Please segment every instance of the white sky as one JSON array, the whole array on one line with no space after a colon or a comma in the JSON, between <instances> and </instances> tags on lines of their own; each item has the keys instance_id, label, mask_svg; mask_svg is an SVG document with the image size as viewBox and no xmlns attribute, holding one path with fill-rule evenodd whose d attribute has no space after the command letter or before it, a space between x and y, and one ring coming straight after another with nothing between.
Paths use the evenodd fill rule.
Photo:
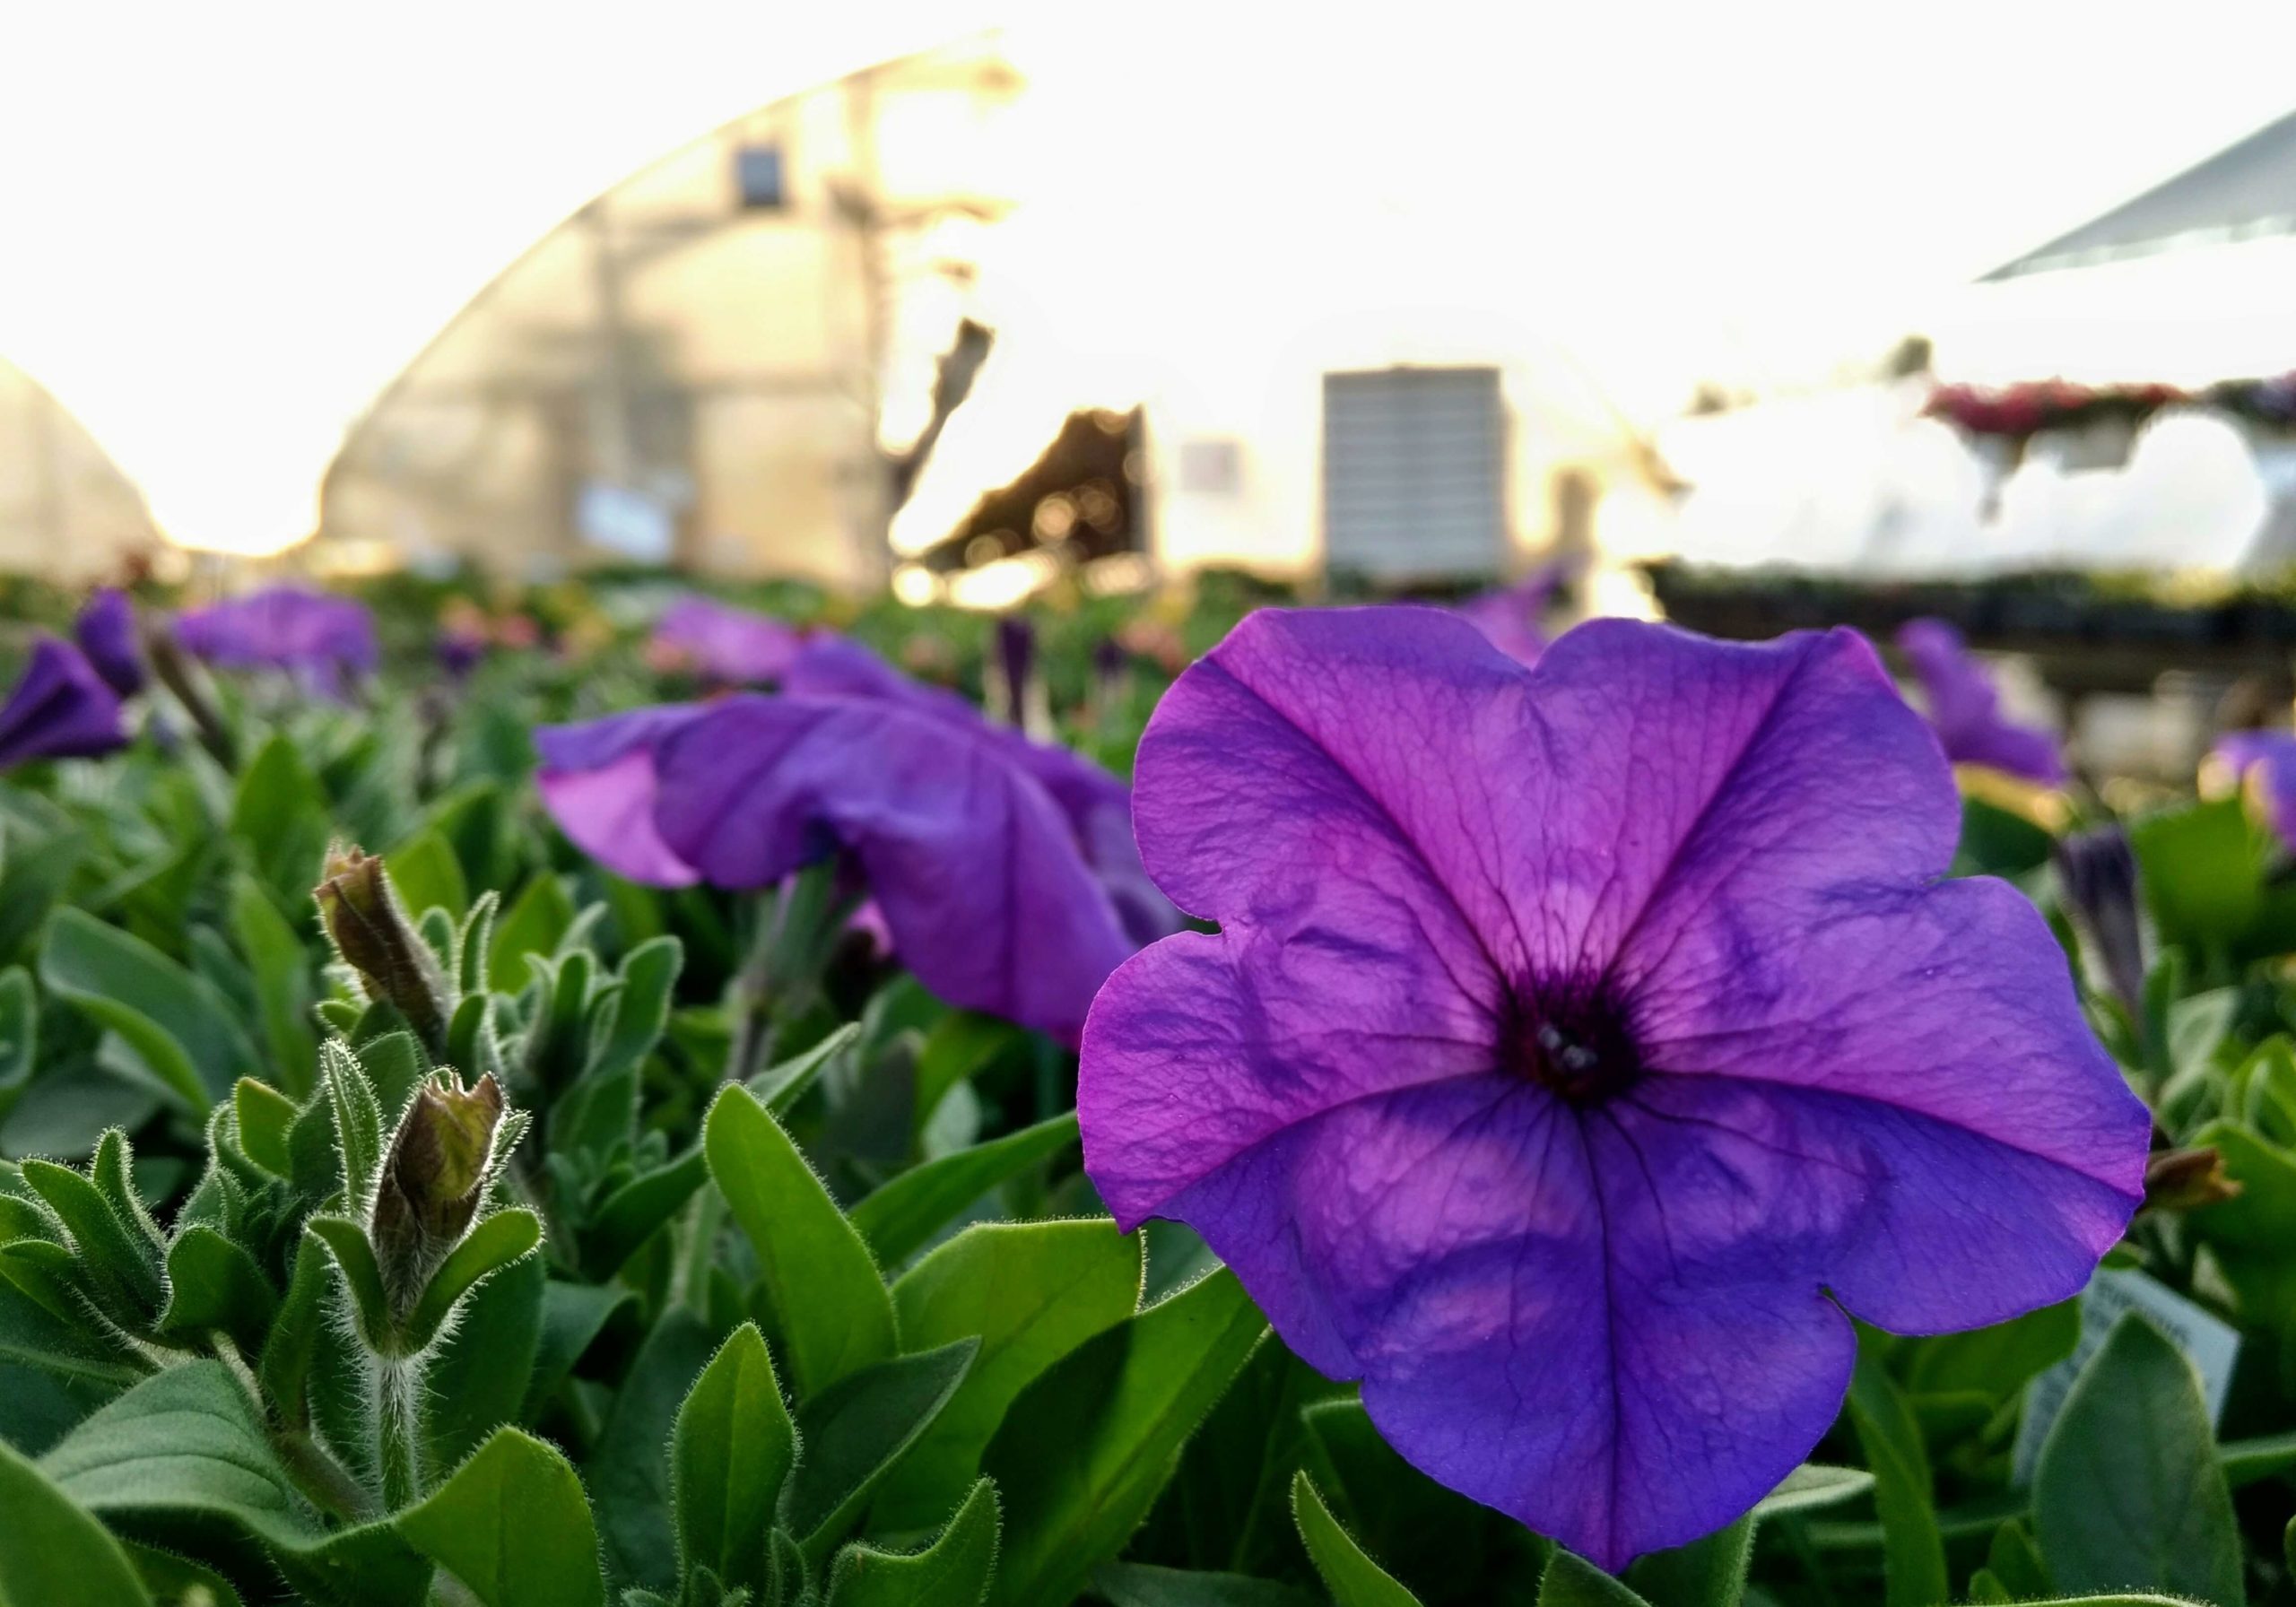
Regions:
<instances>
[{"instance_id":1,"label":"white sky","mask_svg":"<svg viewBox=\"0 0 2296 1607\"><path fill-rule=\"evenodd\" d=\"M621 6L396 0L390 5L0 2L0 352L48 386L144 488L164 527L202 545L270 547L309 527L317 479L347 423L473 291L590 195L721 120L869 61L1026 13L1015 48L1083 125L1071 162L1097 152L1137 166L1141 200L1183 223L1129 265L1144 288L1246 316L1256 276L1249 236L1274 219L1329 234L1334 253L1373 253L1399 299L1439 302L1448 284L1516 285L1531 317L1566 334L1632 406L1664 407L1703 372L1739 380L1801 375L1921 326L1972 276L2296 106L2296 7L2283 4L1973 4L1533 7L1500 24L1487 0L1375 9L1182 3L1109 9L878 0L799 8L777 0L651 0ZM1337 20L1360 13L1381 25L1350 34Z\"/></svg>"}]
</instances>

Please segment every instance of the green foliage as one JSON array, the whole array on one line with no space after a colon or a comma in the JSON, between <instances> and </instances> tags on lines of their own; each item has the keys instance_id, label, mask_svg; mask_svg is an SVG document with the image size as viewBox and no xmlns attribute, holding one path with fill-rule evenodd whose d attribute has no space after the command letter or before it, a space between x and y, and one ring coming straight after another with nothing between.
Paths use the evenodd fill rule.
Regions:
<instances>
[{"instance_id":1,"label":"green foliage","mask_svg":"<svg viewBox=\"0 0 2296 1607\"><path fill-rule=\"evenodd\" d=\"M1967 1334L1862 1338L1844 1415L1805 1464L1736 1523L1610 1577L1422 1474L1387 1446L1350 1385L1322 1378L1280 1345L1237 1281L1182 1229L1118 1235L1080 1170L1070 1053L1004 1021L949 1008L895 966L840 953L765 1002L778 1060L730 1064L759 1012L739 978L756 910L706 887L664 892L607 876L550 830L531 789L532 726L689 694L635 651L659 582L643 578L523 597L589 658L497 655L468 686L327 709L217 679L215 744L16 771L0 793L0 1604L303 1601L341 1607L609 1602L681 1607L1350 1607L1538 1602L1549 1607L1792 1607L2041 1600L2083 1589L2276 1603L2296 1584L2296 894L2284 852L2239 799L2169 800L2132 817L2152 961L2141 999L2085 995L2097 1032L2157 1108L2169 1165L2117 1261L2241 1332L2245 1350L2220 1421L2170 1340L2138 1318L2100 1341L2076 1299ZM1066 737L1122 771L1166 673L1136 660L1114 690L1094 685L1090 650L1139 605L1074 598L1043 620L1047 673ZM1957 869L2011 875L2054 914L2052 832L2100 819L2085 795L2034 810L1970 798ZM978 615L871 609L834 621L962 685L978 683L989 627ZM1161 651L1200 651L1262 593L1215 577L1186 618L1142 620ZM2024 1483L2012 1448L2076 1352L2084 1361ZM387 615L400 653L428 649L429 614ZM2064 922L2080 977L2102 974Z\"/></svg>"}]
</instances>

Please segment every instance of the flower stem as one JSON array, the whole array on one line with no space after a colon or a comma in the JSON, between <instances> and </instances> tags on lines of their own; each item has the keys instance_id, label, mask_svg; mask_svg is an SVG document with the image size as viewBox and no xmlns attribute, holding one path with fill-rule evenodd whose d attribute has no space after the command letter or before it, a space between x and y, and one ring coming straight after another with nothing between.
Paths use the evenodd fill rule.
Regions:
<instances>
[{"instance_id":1,"label":"flower stem","mask_svg":"<svg viewBox=\"0 0 2296 1607\"><path fill-rule=\"evenodd\" d=\"M385 1511L396 1512L417 1501L423 1492L422 1431L422 1377L421 1364L402 1359L375 1358L375 1413L378 1465Z\"/></svg>"}]
</instances>

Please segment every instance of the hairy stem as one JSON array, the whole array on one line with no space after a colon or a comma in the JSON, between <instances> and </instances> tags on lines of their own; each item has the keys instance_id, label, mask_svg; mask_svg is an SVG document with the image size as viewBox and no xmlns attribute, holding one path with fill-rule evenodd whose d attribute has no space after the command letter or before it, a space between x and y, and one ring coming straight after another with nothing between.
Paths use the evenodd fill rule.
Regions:
<instances>
[{"instance_id":1,"label":"hairy stem","mask_svg":"<svg viewBox=\"0 0 2296 1607\"><path fill-rule=\"evenodd\" d=\"M374 1358L373 1361L375 1423L379 1474L385 1511L396 1511L419 1500L424 1491L422 1433L423 1370L421 1363L404 1359Z\"/></svg>"}]
</instances>

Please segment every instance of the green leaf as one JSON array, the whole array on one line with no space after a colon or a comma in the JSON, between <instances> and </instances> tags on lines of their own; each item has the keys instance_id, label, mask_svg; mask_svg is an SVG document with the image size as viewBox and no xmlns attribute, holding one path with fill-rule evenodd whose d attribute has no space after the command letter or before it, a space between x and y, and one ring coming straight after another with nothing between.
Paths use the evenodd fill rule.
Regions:
<instances>
[{"instance_id":1,"label":"green leaf","mask_svg":"<svg viewBox=\"0 0 2296 1607\"><path fill-rule=\"evenodd\" d=\"M290 1179L294 1174L290 1134L301 1110L283 1094L252 1078L242 1078L234 1087L233 1102L239 1142L248 1158L275 1176Z\"/></svg>"},{"instance_id":2,"label":"green leaf","mask_svg":"<svg viewBox=\"0 0 2296 1607\"><path fill-rule=\"evenodd\" d=\"M1076 1140L1077 1118L1072 1111L996 1140L958 1151L906 1171L863 1198L850 1212L852 1221L884 1264L897 1267L929 1241L934 1235L988 1191L1069 1147Z\"/></svg>"},{"instance_id":3,"label":"green leaf","mask_svg":"<svg viewBox=\"0 0 2296 1607\"><path fill-rule=\"evenodd\" d=\"M1092 1585L1113 1607L1318 1607L1315 1598L1289 1585L1245 1575L1197 1571L1134 1563L1105 1563L1093 1571Z\"/></svg>"},{"instance_id":4,"label":"green leaf","mask_svg":"<svg viewBox=\"0 0 2296 1607\"><path fill-rule=\"evenodd\" d=\"M1874 1496L1883 1529L1887 1607L1932 1607L1951 1598L1944 1551L1934 1505L1932 1477L1922 1438L1905 1401L1874 1353L1861 1346L1848 1397L1848 1411L1875 1481Z\"/></svg>"},{"instance_id":5,"label":"green leaf","mask_svg":"<svg viewBox=\"0 0 2296 1607\"><path fill-rule=\"evenodd\" d=\"M1757 1520L1831 1506L1868 1493L1875 1484L1874 1475L1864 1470L1805 1463L1753 1507L1752 1515Z\"/></svg>"},{"instance_id":6,"label":"green leaf","mask_svg":"<svg viewBox=\"0 0 2296 1607\"><path fill-rule=\"evenodd\" d=\"M318 1215L309 1219L306 1228L321 1240L334 1257L352 1302L362 1338L371 1349L383 1355L398 1354L399 1342L390 1316L390 1305L378 1264L362 1225L340 1216Z\"/></svg>"},{"instance_id":7,"label":"green leaf","mask_svg":"<svg viewBox=\"0 0 2296 1607\"><path fill-rule=\"evenodd\" d=\"M2191 1143L2217 1148L2228 1176L2241 1186L2237 1196L2189 1212L2185 1218L2194 1237L2206 1245L2238 1299L2241 1315L2253 1325L2278 1327L2296 1310L2296 1260L2287 1250L2296 1239L2296 1154L2231 1123L2216 1121L2192 1135Z\"/></svg>"},{"instance_id":8,"label":"green leaf","mask_svg":"<svg viewBox=\"0 0 2296 1607\"><path fill-rule=\"evenodd\" d=\"M144 942L75 908L59 909L48 924L38 969L47 987L124 1040L161 1083L202 1120L212 1104L226 1097L237 1079L260 1071L255 1050L227 1001L214 987Z\"/></svg>"},{"instance_id":9,"label":"green leaf","mask_svg":"<svg viewBox=\"0 0 2296 1607\"><path fill-rule=\"evenodd\" d=\"M544 1284L534 1365L526 1397L526 1418L531 1421L597 1338L620 1314L639 1305L637 1292L625 1287L581 1283L550 1278Z\"/></svg>"},{"instance_id":10,"label":"green leaf","mask_svg":"<svg viewBox=\"0 0 2296 1607\"><path fill-rule=\"evenodd\" d=\"M435 831L426 831L386 857L386 869L405 909L417 919L433 907L445 909L452 921L459 924L468 909L469 893L463 868L449 843Z\"/></svg>"},{"instance_id":11,"label":"green leaf","mask_svg":"<svg viewBox=\"0 0 2296 1607\"><path fill-rule=\"evenodd\" d=\"M2236 1490L2296 1466L2296 1430L2222 1443L2219 1448L2219 1461L2230 1487Z\"/></svg>"},{"instance_id":12,"label":"green leaf","mask_svg":"<svg viewBox=\"0 0 2296 1607\"><path fill-rule=\"evenodd\" d=\"M1265 1323L1231 1273L1223 1269L1088 1342L1029 1385L1010 1409L982 1460L983 1470L996 1480L1005 1502L1007 1536L992 1601L1013 1606L1068 1599L1088 1578L1096 1564L1114 1558L1150 1509L1191 1432L1213 1407L1266 1333Z\"/></svg>"},{"instance_id":13,"label":"green leaf","mask_svg":"<svg viewBox=\"0 0 2296 1607\"><path fill-rule=\"evenodd\" d=\"M621 985L610 1032L597 1048L585 1076L608 1078L636 1069L659 1040L669 1018L676 980L683 968L683 944L674 936L662 936L640 943L625 956L619 969Z\"/></svg>"},{"instance_id":14,"label":"green leaf","mask_svg":"<svg viewBox=\"0 0 2296 1607\"><path fill-rule=\"evenodd\" d=\"M293 738L283 732L271 736L240 773L227 825L229 834L245 847L248 856L272 886L285 893L306 890L317 879L330 828L326 801Z\"/></svg>"},{"instance_id":15,"label":"green leaf","mask_svg":"<svg viewBox=\"0 0 2296 1607\"><path fill-rule=\"evenodd\" d=\"M604 1602L596 1535L580 1481L559 1451L512 1427L501 1429L426 1500L395 1519L396 1530L407 1542L456 1576L485 1607L582 1607Z\"/></svg>"},{"instance_id":16,"label":"green leaf","mask_svg":"<svg viewBox=\"0 0 2296 1607\"><path fill-rule=\"evenodd\" d=\"M288 1427L300 1430L309 1420L307 1392L316 1352L324 1338L329 1338L327 1300L331 1256L318 1237L307 1233L299 1242L286 1294L281 1302L260 1354L258 1373L265 1395L279 1410Z\"/></svg>"},{"instance_id":17,"label":"green leaf","mask_svg":"<svg viewBox=\"0 0 2296 1607\"><path fill-rule=\"evenodd\" d=\"M2231 941L2255 923L2261 910L2262 846L2239 797L2156 812L2131 825L2129 836L2142 869L2142 885L2165 942L2202 951Z\"/></svg>"},{"instance_id":18,"label":"green leaf","mask_svg":"<svg viewBox=\"0 0 2296 1607\"><path fill-rule=\"evenodd\" d=\"M718 1348L718 1334L683 1304L669 1306L640 1346L617 1394L587 1464L609 1559L616 1577L659 1590L674 1590L677 1585L668 1463L665 1451L679 1409L695 1378Z\"/></svg>"},{"instance_id":19,"label":"green leaf","mask_svg":"<svg viewBox=\"0 0 2296 1607\"><path fill-rule=\"evenodd\" d=\"M498 1428L517 1422L530 1394L542 1334L547 1269L541 1257L529 1255L489 1278L468 1296L431 1361L426 1377L432 1397L428 1420L430 1443L435 1464L448 1468L470 1454Z\"/></svg>"},{"instance_id":20,"label":"green leaf","mask_svg":"<svg viewBox=\"0 0 2296 1607\"><path fill-rule=\"evenodd\" d=\"M218 1329L229 1333L245 1352L259 1352L278 1307L276 1294L249 1252L208 1226L195 1224L181 1230L168 1249L166 1262L170 1297L158 1324L163 1333L193 1334Z\"/></svg>"},{"instance_id":21,"label":"green leaf","mask_svg":"<svg viewBox=\"0 0 2296 1607\"><path fill-rule=\"evenodd\" d=\"M787 1134L753 1095L739 1086L724 1089L706 1117L704 1143L709 1169L756 1255L766 1295L800 1396L811 1398L842 1378L895 1353L893 1304L865 1246Z\"/></svg>"},{"instance_id":22,"label":"green leaf","mask_svg":"<svg viewBox=\"0 0 2296 1607\"><path fill-rule=\"evenodd\" d=\"M954 1085L970 1078L1013 1046L1025 1042L1027 1035L1009 1021L972 1012L952 1012L944 1015L928 1030L917 1061L916 1113L920 1123L929 1118Z\"/></svg>"},{"instance_id":23,"label":"green leaf","mask_svg":"<svg viewBox=\"0 0 2296 1607\"><path fill-rule=\"evenodd\" d=\"M1557 1548L1543 1579L1536 1607L1648 1607L1635 1592L1570 1551Z\"/></svg>"},{"instance_id":24,"label":"green leaf","mask_svg":"<svg viewBox=\"0 0 2296 1607\"><path fill-rule=\"evenodd\" d=\"M671 1220L709 1177L708 1160L699 1145L675 1160L633 1177L609 1194L582 1233L583 1265L592 1277L611 1278L657 1233Z\"/></svg>"},{"instance_id":25,"label":"green leaf","mask_svg":"<svg viewBox=\"0 0 2296 1607\"><path fill-rule=\"evenodd\" d=\"M830 1033L804 1051L757 1074L745 1085L749 1092L778 1118L787 1114L837 1056L849 1049L861 1034L858 1023L848 1023Z\"/></svg>"},{"instance_id":26,"label":"green leaf","mask_svg":"<svg viewBox=\"0 0 2296 1607\"><path fill-rule=\"evenodd\" d=\"M30 1082L37 1063L39 1012L37 998L30 975L20 967L11 967L0 973L0 1117L4 1117Z\"/></svg>"},{"instance_id":27,"label":"green leaf","mask_svg":"<svg viewBox=\"0 0 2296 1607\"><path fill-rule=\"evenodd\" d=\"M987 1594L995 1568L999 1527L998 1505L993 1484L986 1479L978 1481L931 1546L914 1554L894 1554L857 1542L838 1554L831 1578L827 1607L978 1607Z\"/></svg>"},{"instance_id":28,"label":"green leaf","mask_svg":"<svg viewBox=\"0 0 2296 1607\"><path fill-rule=\"evenodd\" d=\"M680 1409L671 1439L672 1484L682 1571L708 1567L726 1585L748 1586L762 1599L770 1583L768 1538L784 1482L797 1457L797 1438L764 1339L754 1325L744 1324L706 1367Z\"/></svg>"},{"instance_id":29,"label":"green leaf","mask_svg":"<svg viewBox=\"0 0 2296 1607\"><path fill-rule=\"evenodd\" d=\"M298 1097L309 1094L314 1075L317 1043L309 1023L313 994L309 951L302 939L255 881L241 875L234 880L230 895L229 918L231 933L255 981L262 1034L282 1086Z\"/></svg>"},{"instance_id":30,"label":"green leaf","mask_svg":"<svg viewBox=\"0 0 2296 1607\"><path fill-rule=\"evenodd\" d=\"M500 1210L477 1222L440 1264L416 1302L405 1325L406 1343L418 1350L428 1345L447 1320L455 1305L481 1281L531 1253L541 1243L541 1224L535 1213L521 1207Z\"/></svg>"},{"instance_id":31,"label":"green leaf","mask_svg":"<svg viewBox=\"0 0 2296 1607\"><path fill-rule=\"evenodd\" d=\"M818 1568L856 1520L880 1481L944 1408L964 1378L979 1345L969 1338L926 1352L896 1358L847 1376L830 1388L804 1400L796 1421L804 1455L784 1489L780 1507L783 1524L798 1539L808 1564Z\"/></svg>"},{"instance_id":32,"label":"green leaf","mask_svg":"<svg viewBox=\"0 0 2296 1607\"><path fill-rule=\"evenodd\" d=\"M1385 1571L1360 1548L1331 1514L1305 1469L1296 1474L1292 1486L1295 1522L1313 1564L1338 1607L1420 1607L1419 1599Z\"/></svg>"},{"instance_id":33,"label":"green leaf","mask_svg":"<svg viewBox=\"0 0 2296 1607\"><path fill-rule=\"evenodd\" d=\"M534 876L495 928L488 969L488 986L496 991L515 995L526 984L526 956L551 957L574 922L577 910L560 877L545 873Z\"/></svg>"},{"instance_id":34,"label":"green leaf","mask_svg":"<svg viewBox=\"0 0 2296 1607\"><path fill-rule=\"evenodd\" d=\"M1427 1597L1447 1596L1446 1583L1462 1576L1535 1578L1544 1573L1552 1545L1510 1519L1438 1484L1403 1459L1376 1429L1355 1393L1294 1407L1303 1434L1294 1459L1309 1469L1326 1501L1352 1534L1397 1577ZM1225 1400L1186 1454L1194 1460L1205 1434L1230 1408ZM1286 1468L1283 1484L1286 1534L1292 1527ZM1245 1380L1264 1365L1265 1349L1245 1373Z\"/></svg>"},{"instance_id":35,"label":"green leaf","mask_svg":"<svg viewBox=\"0 0 2296 1607\"><path fill-rule=\"evenodd\" d=\"M1737 1607L1744 1594L1756 1523L1751 1513L1718 1532L1684 1545L1640 1557L1632 1565L1626 1575L1628 1585L1654 1607Z\"/></svg>"},{"instance_id":36,"label":"green leaf","mask_svg":"<svg viewBox=\"0 0 2296 1607\"><path fill-rule=\"evenodd\" d=\"M2150 1320L2134 1312L2125 1315L2077 1377L2041 1450L2033 1490L2036 1529L2052 1577L2060 1589L2144 1587L2222 1603L2239 1603L2244 1586L2239 1533L2197 1377L2188 1361Z\"/></svg>"},{"instance_id":37,"label":"green leaf","mask_svg":"<svg viewBox=\"0 0 2296 1607\"><path fill-rule=\"evenodd\" d=\"M110 1316L130 1328L137 1327L154 1315L163 1295L160 1258L154 1246L117 1217L96 1184L74 1170L45 1160L29 1160L22 1163L22 1177L59 1219L71 1236L80 1266Z\"/></svg>"},{"instance_id":38,"label":"green leaf","mask_svg":"<svg viewBox=\"0 0 2296 1607\"><path fill-rule=\"evenodd\" d=\"M321 1047L321 1070L332 1118L344 1193L351 1208L364 1211L372 1198L383 1157L385 1133L382 1114L364 1070L357 1059L340 1041L331 1040Z\"/></svg>"},{"instance_id":39,"label":"green leaf","mask_svg":"<svg viewBox=\"0 0 2296 1607\"><path fill-rule=\"evenodd\" d=\"M0 1607L49 1607L68 1603L76 1607L151 1607L151 1600L121 1546L95 1518L77 1507L30 1463L0 1442Z\"/></svg>"},{"instance_id":40,"label":"green leaf","mask_svg":"<svg viewBox=\"0 0 2296 1607\"><path fill-rule=\"evenodd\" d=\"M900 1332L906 1345L926 1348L978 1334L981 1349L959 1392L878 1492L875 1520L889 1530L921 1529L934 1523L969 1488L978 1471L980 1457L1014 1399L1028 1384L1085 1341L1128 1318L1137 1307L1143 1270L1138 1239L1118 1232L1107 1219L974 1226L924 1258L892 1287Z\"/></svg>"},{"instance_id":41,"label":"green leaf","mask_svg":"<svg viewBox=\"0 0 2296 1607\"><path fill-rule=\"evenodd\" d=\"M418 1607L430 1570L384 1524L327 1532L319 1528L275 1455L250 1398L220 1361L196 1360L172 1367L145 1380L91 1416L39 1460L42 1470L65 1494L99 1516L158 1519L219 1520L261 1543L291 1585L309 1600L351 1607Z\"/></svg>"},{"instance_id":42,"label":"green leaf","mask_svg":"<svg viewBox=\"0 0 2296 1607\"><path fill-rule=\"evenodd\" d=\"M1914 1341L1909 1342L1910 1364L1906 1372L1906 1389L1922 1394L1979 1394L1996 1405L2015 1394L2030 1378L2073 1352L2080 1327L2079 1300L2070 1299L1988 1327Z\"/></svg>"}]
</instances>

